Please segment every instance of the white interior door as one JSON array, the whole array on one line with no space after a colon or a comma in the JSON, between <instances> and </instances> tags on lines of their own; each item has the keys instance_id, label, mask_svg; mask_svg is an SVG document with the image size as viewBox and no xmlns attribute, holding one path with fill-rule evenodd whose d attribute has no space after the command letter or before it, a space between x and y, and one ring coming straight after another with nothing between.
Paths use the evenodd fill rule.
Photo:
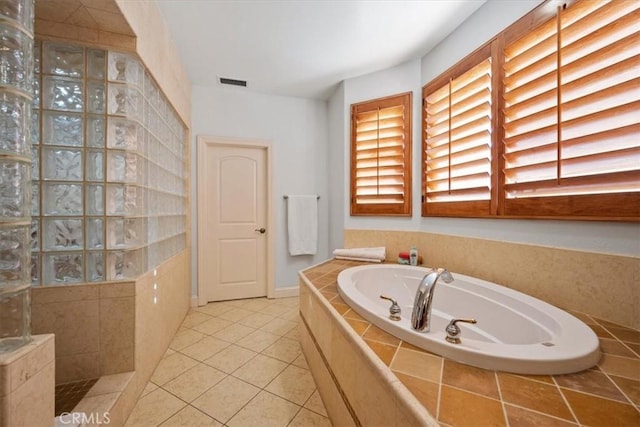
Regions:
<instances>
[{"instance_id":1,"label":"white interior door","mask_svg":"<svg viewBox=\"0 0 640 427\"><path fill-rule=\"evenodd\" d=\"M209 143L204 142L199 145L198 170L198 280L207 301L216 301L263 296L267 295L267 219L268 171L267 152L266 147Z\"/></svg>"}]
</instances>

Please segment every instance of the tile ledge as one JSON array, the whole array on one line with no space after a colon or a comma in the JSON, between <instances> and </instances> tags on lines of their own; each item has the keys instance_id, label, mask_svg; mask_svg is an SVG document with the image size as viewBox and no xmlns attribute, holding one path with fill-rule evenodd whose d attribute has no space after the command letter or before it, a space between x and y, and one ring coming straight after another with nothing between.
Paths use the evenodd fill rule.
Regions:
<instances>
[{"instance_id":1,"label":"tile ledge","mask_svg":"<svg viewBox=\"0 0 640 427\"><path fill-rule=\"evenodd\" d=\"M416 419L431 420L433 425L438 425L434 415L427 410L396 376L387 365L385 365L375 353L336 310L329 302L304 274L304 270L299 273L300 277L310 291L318 300L329 315L333 317L340 326L342 332L358 349L360 353L380 375L382 379L392 391L396 400L404 405L404 406ZM318 266L334 261L331 259L315 265Z\"/></svg>"}]
</instances>

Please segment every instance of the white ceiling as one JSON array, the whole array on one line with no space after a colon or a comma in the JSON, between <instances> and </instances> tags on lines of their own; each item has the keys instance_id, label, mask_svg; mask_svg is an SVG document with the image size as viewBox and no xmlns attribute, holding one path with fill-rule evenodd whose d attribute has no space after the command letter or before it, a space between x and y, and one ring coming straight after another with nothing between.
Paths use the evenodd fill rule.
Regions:
<instances>
[{"instance_id":1,"label":"white ceiling","mask_svg":"<svg viewBox=\"0 0 640 427\"><path fill-rule=\"evenodd\" d=\"M157 0L193 84L204 86L218 86L218 77L248 80L247 90L279 95L323 99L327 99L340 81L397 65L422 56L436 45L485 2L485 0L263 0Z\"/></svg>"}]
</instances>

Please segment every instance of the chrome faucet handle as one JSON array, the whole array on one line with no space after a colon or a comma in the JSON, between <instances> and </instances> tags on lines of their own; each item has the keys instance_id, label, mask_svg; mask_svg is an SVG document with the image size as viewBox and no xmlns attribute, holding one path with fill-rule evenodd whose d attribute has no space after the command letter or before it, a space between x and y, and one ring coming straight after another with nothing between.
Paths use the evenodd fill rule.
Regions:
<instances>
[{"instance_id":1,"label":"chrome faucet handle","mask_svg":"<svg viewBox=\"0 0 640 427\"><path fill-rule=\"evenodd\" d=\"M474 324L478 322L474 319L452 319L448 325L445 330L447 334L446 341L456 344L460 344L461 342L460 335L462 330L455 324L458 322L462 322Z\"/></svg>"},{"instance_id":2,"label":"chrome faucet handle","mask_svg":"<svg viewBox=\"0 0 640 427\"><path fill-rule=\"evenodd\" d=\"M396 321L400 321L401 319L401 309L400 307L395 300L389 297L380 294L380 298L383 299L393 302L389 309L389 318L392 320Z\"/></svg>"}]
</instances>

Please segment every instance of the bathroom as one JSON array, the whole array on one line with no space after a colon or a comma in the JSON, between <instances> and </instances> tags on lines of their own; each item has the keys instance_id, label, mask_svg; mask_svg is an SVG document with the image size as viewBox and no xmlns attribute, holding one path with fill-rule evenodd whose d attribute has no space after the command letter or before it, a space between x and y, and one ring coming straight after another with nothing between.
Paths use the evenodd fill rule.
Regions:
<instances>
[{"instance_id":1,"label":"bathroom","mask_svg":"<svg viewBox=\"0 0 640 427\"><path fill-rule=\"evenodd\" d=\"M275 230L286 230L283 194L319 194L319 248L316 256L294 257L287 256L285 232L278 231L274 237L273 284L274 293L293 297L298 286L298 271L329 259L334 248L385 245L390 255L416 244L426 263L432 262L455 271L512 286L563 307L638 329L638 264L640 228L633 222L428 218L420 217L420 191L413 191L413 215L401 218L349 216L349 106L353 103L409 91L414 93L413 118L420 117L419 100L422 86L525 13L539 5L540 1L512 2L490 1L478 8L465 23L424 56L378 72L343 80L326 100L272 95L245 90L191 85L174 46L158 42L170 38L160 11L150 3L118 1L104 7L108 13L118 7L131 29L105 32L78 29L78 24L45 22L45 16L36 16L36 35L45 38L85 43L121 51L136 51L188 129L190 145L190 167L188 237L184 250L138 277L102 288L98 285L81 286L82 292L58 295L56 290L32 288L33 318L43 306L60 311L86 310L92 331L81 338L114 330L127 331L119 344L121 350L130 349L129 359L113 362L122 364L110 372L136 371L123 389L128 396L112 414L129 413L188 310L199 302L196 262L197 242L196 135L219 135L236 138L270 140L273 146L272 184L273 222ZM93 344L60 355L55 368L70 367L100 373L96 357L104 352L94 338ZM420 121L414 118L414 171L419 170ZM111 324L110 316L98 317L115 309L123 310L118 324ZM541 274L535 289L527 289L533 274ZM413 189L421 187L419 173L413 172ZM65 344L80 339L69 331ZM56 15L49 9L47 17ZM34 334L48 332L35 329Z\"/></svg>"}]
</instances>

